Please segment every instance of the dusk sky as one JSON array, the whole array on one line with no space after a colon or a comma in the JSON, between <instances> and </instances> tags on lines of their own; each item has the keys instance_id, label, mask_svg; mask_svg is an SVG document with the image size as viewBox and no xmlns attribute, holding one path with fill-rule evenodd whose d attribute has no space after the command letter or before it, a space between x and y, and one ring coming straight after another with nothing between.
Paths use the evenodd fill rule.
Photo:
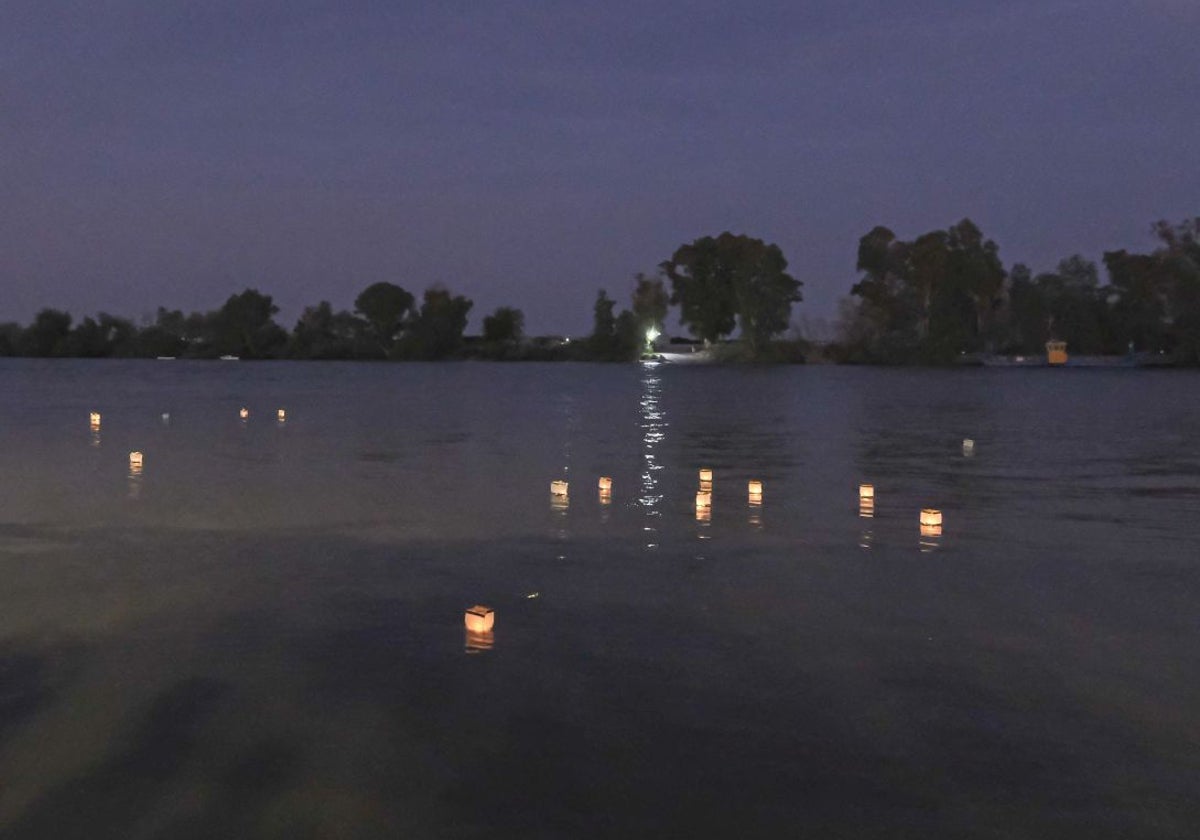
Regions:
<instances>
[{"instance_id":1,"label":"dusk sky","mask_svg":"<svg viewBox=\"0 0 1200 840\"><path fill-rule=\"evenodd\" d=\"M304 306L324 299L347 309L364 286L385 279L416 292L436 282L474 299L471 330L499 304L523 309L528 333L586 333L597 288L626 303L635 271L650 272L682 242L730 229L780 244L804 290L793 318L831 318L853 281L857 238L878 223L908 238L969 216L998 244L1006 266L1021 260L1042 271L1075 251L1098 261L1105 248L1150 249L1150 222L1200 215L1200 2L1193 0L774 2L454 2L173 0L0 0L0 181L0 320L26 321L42 306L67 309L78 318L102 310L139 318L159 306L208 311L247 286L273 295L288 329Z\"/></svg>"}]
</instances>

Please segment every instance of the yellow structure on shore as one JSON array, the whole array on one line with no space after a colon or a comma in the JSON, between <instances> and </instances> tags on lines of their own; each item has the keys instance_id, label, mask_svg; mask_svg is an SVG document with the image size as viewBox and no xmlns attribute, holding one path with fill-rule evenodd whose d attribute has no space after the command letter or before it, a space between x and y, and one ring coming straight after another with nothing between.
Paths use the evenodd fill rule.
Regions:
<instances>
[{"instance_id":1,"label":"yellow structure on shore","mask_svg":"<svg viewBox=\"0 0 1200 840\"><path fill-rule=\"evenodd\" d=\"M1064 365L1068 362L1067 345L1065 341L1051 340L1046 343L1047 363L1052 366L1057 365Z\"/></svg>"}]
</instances>

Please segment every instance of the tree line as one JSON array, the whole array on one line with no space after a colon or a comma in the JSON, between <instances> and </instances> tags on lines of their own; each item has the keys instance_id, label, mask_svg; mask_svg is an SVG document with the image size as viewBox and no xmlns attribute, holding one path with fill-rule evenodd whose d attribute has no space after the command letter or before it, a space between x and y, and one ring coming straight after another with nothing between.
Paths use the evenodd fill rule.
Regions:
<instances>
[{"instance_id":1,"label":"tree line","mask_svg":"<svg viewBox=\"0 0 1200 840\"><path fill-rule=\"evenodd\" d=\"M68 312L43 308L28 326L0 323L0 356L114 358L202 358L364 360L427 360L452 359L632 361L651 349L647 336L664 331L670 305L680 306L681 320L705 343L720 341L739 325L754 353L766 352L772 336L788 327L792 302L799 300L800 282L785 274L786 263L779 248L748 237L726 233L680 246L653 276L636 274L628 308L616 313L616 302L601 289L593 307L593 331L580 342L553 336L526 338L522 311L505 305L483 318L480 336L464 335L473 301L436 285L426 290L420 300L396 283L376 282L360 291L351 310L335 310L327 300L305 308L290 333L274 320L279 311L271 296L251 288L230 296L218 310L188 313L159 307L153 319L139 326L129 319L103 312L75 323Z\"/></svg>"},{"instance_id":2,"label":"tree line","mask_svg":"<svg viewBox=\"0 0 1200 840\"><path fill-rule=\"evenodd\" d=\"M1054 270L1036 274L1019 262L1006 270L996 245L969 219L905 242L884 226L875 227L859 239L856 268L860 275L841 307L837 339L818 349L797 338L782 341L803 284L787 272L787 261L778 245L727 232L682 244L650 274L635 274L627 308L600 289L594 302L592 332L580 341L554 337L526 338L522 311L505 305L483 318L481 335L464 335L473 301L436 285L419 298L393 282L374 282L356 297L353 310L334 310L327 300L305 309L290 333L274 320L278 310L271 297L251 288L232 296L217 310L187 314L162 308L143 326L105 312L74 323L69 313L45 308L26 326L0 323L0 355L95 357L182 357L187 358L428 360L454 358L626 361L659 349L649 338L664 331L671 307L694 338L728 359L799 361L814 348L833 361L884 364L952 364L984 354L1039 355L1049 339L1065 340L1072 354L1155 354L1181 364L1200 365L1200 217L1175 224L1160 221L1151 228L1158 245L1149 253L1104 252L1105 282L1096 263L1076 254L1060 261Z\"/></svg>"},{"instance_id":3,"label":"tree line","mask_svg":"<svg viewBox=\"0 0 1200 840\"><path fill-rule=\"evenodd\" d=\"M859 240L857 266L861 276L842 306L838 339L828 350L835 360L854 362L947 364L975 354L1042 355L1048 339L1065 340L1071 353L1089 355L1153 354L1186 365L1200 364L1200 217L1176 225L1161 220L1151 227L1158 246L1147 254L1116 250L1103 253L1106 282L1102 282L1098 265L1078 254L1063 258L1053 270L1036 274L1020 262L1005 270L997 246L969 219L905 242L886 227L875 227Z\"/></svg>"}]
</instances>

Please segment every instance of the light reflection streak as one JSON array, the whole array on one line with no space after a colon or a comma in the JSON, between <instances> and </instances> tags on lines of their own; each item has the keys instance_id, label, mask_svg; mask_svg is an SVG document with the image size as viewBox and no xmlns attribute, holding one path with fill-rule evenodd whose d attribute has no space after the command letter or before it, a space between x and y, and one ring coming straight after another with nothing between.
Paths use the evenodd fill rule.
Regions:
<instances>
[{"instance_id":1,"label":"light reflection streak","mask_svg":"<svg viewBox=\"0 0 1200 840\"><path fill-rule=\"evenodd\" d=\"M643 529L646 536L646 549L657 549L657 520L661 515L660 505L663 497L660 491L658 473L664 468L659 461L657 449L664 441L668 424L660 403L662 382L657 363L642 364L642 389L639 424L642 434L642 460L641 493L638 500L648 519Z\"/></svg>"}]
</instances>

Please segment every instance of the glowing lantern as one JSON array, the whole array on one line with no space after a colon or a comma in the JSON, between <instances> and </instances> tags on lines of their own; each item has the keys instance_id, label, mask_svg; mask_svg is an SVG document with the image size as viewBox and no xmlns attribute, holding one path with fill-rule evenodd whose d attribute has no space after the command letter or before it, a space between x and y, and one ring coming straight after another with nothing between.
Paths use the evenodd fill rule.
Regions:
<instances>
[{"instance_id":1,"label":"glowing lantern","mask_svg":"<svg viewBox=\"0 0 1200 840\"><path fill-rule=\"evenodd\" d=\"M923 509L920 514L920 525L941 528L943 521L941 510L934 509Z\"/></svg>"},{"instance_id":2,"label":"glowing lantern","mask_svg":"<svg viewBox=\"0 0 1200 840\"><path fill-rule=\"evenodd\" d=\"M762 501L762 494L763 490L761 481L757 480L751 480L748 484L748 489L749 503L752 505L761 505Z\"/></svg>"},{"instance_id":3,"label":"glowing lantern","mask_svg":"<svg viewBox=\"0 0 1200 840\"><path fill-rule=\"evenodd\" d=\"M240 419L245 420L249 418L249 412L247 408L244 407L240 409L239 414Z\"/></svg>"},{"instance_id":4,"label":"glowing lantern","mask_svg":"<svg viewBox=\"0 0 1200 840\"><path fill-rule=\"evenodd\" d=\"M555 480L551 482L550 492L554 496L566 497L568 494L568 482L563 480Z\"/></svg>"},{"instance_id":5,"label":"glowing lantern","mask_svg":"<svg viewBox=\"0 0 1200 840\"><path fill-rule=\"evenodd\" d=\"M129 463L131 468L137 467L140 468L143 464L143 453L139 451L132 451L129 456Z\"/></svg>"},{"instance_id":6,"label":"glowing lantern","mask_svg":"<svg viewBox=\"0 0 1200 840\"><path fill-rule=\"evenodd\" d=\"M467 609L465 613L465 627L467 631L475 633L484 633L492 630L494 625L494 611L489 607L481 605L476 605Z\"/></svg>"},{"instance_id":7,"label":"glowing lantern","mask_svg":"<svg viewBox=\"0 0 1200 840\"><path fill-rule=\"evenodd\" d=\"M964 456L973 456L975 449L975 441L972 439L963 439L962 448Z\"/></svg>"},{"instance_id":8,"label":"glowing lantern","mask_svg":"<svg viewBox=\"0 0 1200 840\"><path fill-rule=\"evenodd\" d=\"M277 410L277 418L278 422L282 423L286 421L286 410L281 408Z\"/></svg>"},{"instance_id":9,"label":"glowing lantern","mask_svg":"<svg viewBox=\"0 0 1200 840\"><path fill-rule=\"evenodd\" d=\"M923 537L942 537L942 525L920 525L920 535Z\"/></svg>"},{"instance_id":10,"label":"glowing lantern","mask_svg":"<svg viewBox=\"0 0 1200 840\"><path fill-rule=\"evenodd\" d=\"M711 493L704 491L697 491L695 499L695 503L697 510L706 509L711 509Z\"/></svg>"},{"instance_id":11,"label":"glowing lantern","mask_svg":"<svg viewBox=\"0 0 1200 840\"><path fill-rule=\"evenodd\" d=\"M92 429L99 429L101 422L101 414L94 411L90 413L90 425Z\"/></svg>"},{"instance_id":12,"label":"glowing lantern","mask_svg":"<svg viewBox=\"0 0 1200 840\"><path fill-rule=\"evenodd\" d=\"M170 415L167 411L161 414L161 420L164 425L169 424L170 420Z\"/></svg>"},{"instance_id":13,"label":"glowing lantern","mask_svg":"<svg viewBox=\"0 0 1200 840\"><path fill-rule=\"evenodd\" d=\"M600 477L598 483L599 490L603 493L612 491L612 479L609 477Z\"/></svg>"},{"instance_id":14,"label":"glowing lantern","mask_svg":"<svg viewBox=\"0 0 1200 840\"><path fill-rule=\"evenodd\" d=\"M711 483L713 479L713 472L711 468L703 468L699 470L699 481Z\"/></svg>"},{"instance_id":15,"label":"glowing lantern","mask_svg":"<svg viewBox=\"0 0 1200 840\"><path fill-rule=\"evenodd\" d=\"M875 495L874 486L870 484L861 484L859 487L859 496L860 500L872 500L872 504Z\"/></svg>"}]
</instances>

